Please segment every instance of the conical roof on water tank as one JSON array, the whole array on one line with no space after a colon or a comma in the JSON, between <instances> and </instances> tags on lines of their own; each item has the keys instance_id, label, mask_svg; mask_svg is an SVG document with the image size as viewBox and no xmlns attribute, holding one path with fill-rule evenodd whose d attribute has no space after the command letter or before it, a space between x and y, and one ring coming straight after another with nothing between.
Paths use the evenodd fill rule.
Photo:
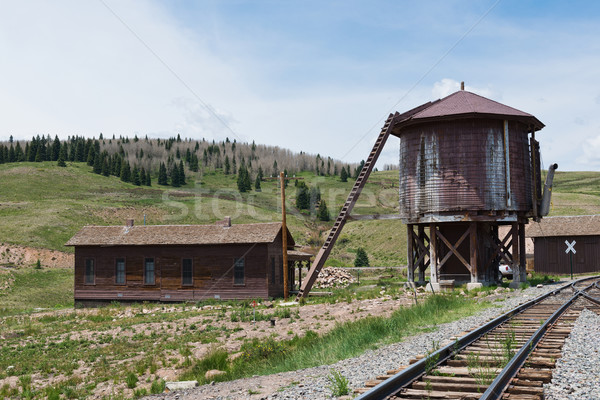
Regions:
<instances>
[{"instance_id":1,"label":"conical roof on water tank","mask_svg":"<svg viewBox=\"0 0 600 400\"><path fill-rule=\"evenodd\" d=\"M391 134L400 137L400 214L405 223L447 222L473 220L514 220L518 217L532 217L541 198L539 152L539 146L535 138L535 132L545 126L533 115L467 91L462 90L436 101L427 103L395 117Z\"/></svg>"}]
</instances>

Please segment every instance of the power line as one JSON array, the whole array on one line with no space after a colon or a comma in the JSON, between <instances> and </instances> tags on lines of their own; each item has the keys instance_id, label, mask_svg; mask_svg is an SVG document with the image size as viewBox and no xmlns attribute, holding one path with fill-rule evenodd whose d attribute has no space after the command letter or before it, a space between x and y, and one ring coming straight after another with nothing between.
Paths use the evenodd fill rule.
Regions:
<instances>
[{"instance_id":1,"label":"power line","mask_svg":"<svg viewBox=\"0 0 600 400\"><path fill-rule=\"evenodd\" d=\"M387 114L393 112L397 105L403 101L431 72L434 69L469 35L481 22L500 2L502 0L496 0L492 5L469 29L445 52L401 97L397 102L388 109L386 116L381 118L369 129L365 133L342 157L343 160L360 142L362 142L365 138L372 130L381 125L382 120L387 119Z\"/></svg>"},{"instance_id":2,"label":"power line","mask_svg":"<svg viewBox=\"0 0 600 400\"><path fill-rule=\"evenodd\" d=\"M220 117L215 110L198 95L172 68L168 65L166 61L162 58L139 36L116 12L103 0L99 0L116 19L140 42L163 66L187 89L200 103L203 107L225 127L241 142L242 140L238 134L231 128L227 122Z\"/></svg>"}]
</instances>

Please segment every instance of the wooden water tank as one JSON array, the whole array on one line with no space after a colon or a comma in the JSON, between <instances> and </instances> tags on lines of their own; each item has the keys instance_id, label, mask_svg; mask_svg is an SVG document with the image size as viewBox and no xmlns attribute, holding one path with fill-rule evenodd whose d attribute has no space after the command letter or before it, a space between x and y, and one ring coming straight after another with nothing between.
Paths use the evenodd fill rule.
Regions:
<instances>
[{"instance_id":1,"label":"wooden water tank","mask_svg":"<svg viewBox=\"0 0 600 400\"><path fill-rule=\"evenodd\" d=\"M443 99L425 104L399 116L391 133L400 138L400 214L405 223L453 222L466 221L511 221L518 217L534 217L541 196L539 150L535 135L544 125L532 115L475 94L461 90Z\"/></svg>"}]
</instances>

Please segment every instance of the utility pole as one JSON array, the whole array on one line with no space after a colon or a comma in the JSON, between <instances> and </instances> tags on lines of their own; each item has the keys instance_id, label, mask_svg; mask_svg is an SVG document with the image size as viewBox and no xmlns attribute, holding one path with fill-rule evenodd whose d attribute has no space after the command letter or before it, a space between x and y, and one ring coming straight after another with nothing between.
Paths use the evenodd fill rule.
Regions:
<instances>
[{"instance_id":1,"label":"utility pole","mask_svg":"<svg viewBox=\"0 0 600 400\"><path fill-rule=\"evenodd\" d=\"M287 237L286 217L285 198L285 178L283 170L280 174L281 197L282 217L282 247L283 261L282 259L283 267L284 295L284 300L287 301L289 296L289 287L288 280L289 282L288 271Z\"/></svg>"}]
</instances>

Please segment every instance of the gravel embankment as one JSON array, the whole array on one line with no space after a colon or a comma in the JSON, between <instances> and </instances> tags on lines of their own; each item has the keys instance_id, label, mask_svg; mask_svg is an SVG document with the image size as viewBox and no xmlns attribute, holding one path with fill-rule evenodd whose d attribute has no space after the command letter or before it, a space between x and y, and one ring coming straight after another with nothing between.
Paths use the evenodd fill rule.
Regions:
<instances>
[{"instance_id":1,"label":"gravel embankment","mask_svg":"<svg viewBox=\"0 0 600 400\"><path fill-rule=\"evenodd\" d=\"M156 398L173 399L212 399L216 400L235 399L278 399L328 399L332 398L327 377L332 369L337 370L350 381L351 389L363 387L365 382L385 373L402 365L407 365L411 359L430 350L434 342L441 343L460 333L474 328L520 304L560 287L556 284L538 288L534 287L498 295L500 299L495 305L470 317L437 326L435 331L405 338L403 342L389 345L373 351L368 351L358 357L340 361L334 364L266 376L255 377L214 384L169 394L152 396Z\"/></svg>"},{"instance_id":2,"label":"gravel embankment","mask_svg":"<svg viewBox=\"0 0 600 400\"><path fill-rule=\"evenodd\" d=\"M552 381L544 386L544 391L548 400L571 399L575 400L590 399L600 399L600 316L588 310L584 309L575 324L563 347L562 356L557 362L553 375Z\"/></svg>"}]
</instances>

